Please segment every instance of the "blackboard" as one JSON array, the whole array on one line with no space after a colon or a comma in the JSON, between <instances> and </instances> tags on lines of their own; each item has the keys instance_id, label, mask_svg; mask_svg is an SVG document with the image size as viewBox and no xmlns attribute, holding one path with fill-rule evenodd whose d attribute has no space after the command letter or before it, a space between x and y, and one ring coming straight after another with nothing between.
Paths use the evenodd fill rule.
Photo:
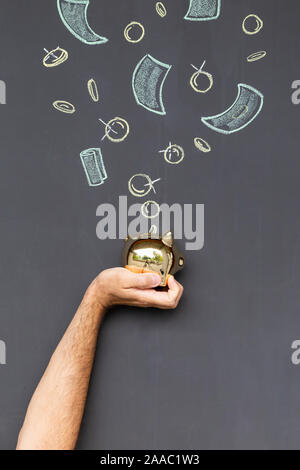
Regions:
<instances>
[{"instance_id":1,"label":"blackboard","mask_svg":"<svg viewBox=\"0 0 300 470\"><path fill-rule=\"evenodd\" d=\"M101 329L91 384L78 449L298 448L300 371L291 361L291 343L300 336L300 281L299 206L300 195L299 124L300 107L292 103L292 81L299 79L299 1L222 0L219 18L207 21L184 20L189 6L188 0L163 0L168 15L160 17L152 0L91 0L88 10L89 26L108 42L90 46L73 35L60 19L56 1L27 0L14 2L2 0L0 20L0 78L6 85L6 104L0 104L0 182L1 228L0 339L6 344L6 364L0 365L0 449L13 448L29 400L55 346L70 321L89 282L104 268L120 265L123 240L99 240L96 235L97 207L104 202L118 206L119 195L127 195L129 205L139 202L128 190L128 179L138 172L161 178L153 195L158 203L205 204L205 241L202 250L185 251L186 266L177 278L185 287L183 300L175 311L142 310L120 307L109 313ZM163 86L164 116L137 104L132 91L132 74L137 64L147 54L172 67ZM248 126L231 134L219 133L200 120L226 110L236 99L239 84L248 84L264 96L263 108ZM108 177L101 186L89 187L79 152L100 146ZM130 123L130 133L122 143L101 140L104 130L99 118L106 121L120 115ZM197 93L190 85L191 76L206 59L205 70L213 76L213 87L206 93ZM186 155L179 165L169 165L159 152L171 142L182 146ZM68 52L68 60L54 68L43 66L44 49L51 51L59 46ZM141 41L133 44L124 38L124 28L132 21L141 22L146 33ZM264 23L257 34L245 34L241 23L250 14L256 14ZM55 100L66 100L76 107L74 114L63 113L53 107ZM99 102L92 101L86 85L92 77L99 87ZM212 148L205 154L194 146L194 137L203 138ZM258 51L267 51L261 59L249 63L246 57ZM183 251L185 240L177 241Z\"/></svg>"}]
</instances>

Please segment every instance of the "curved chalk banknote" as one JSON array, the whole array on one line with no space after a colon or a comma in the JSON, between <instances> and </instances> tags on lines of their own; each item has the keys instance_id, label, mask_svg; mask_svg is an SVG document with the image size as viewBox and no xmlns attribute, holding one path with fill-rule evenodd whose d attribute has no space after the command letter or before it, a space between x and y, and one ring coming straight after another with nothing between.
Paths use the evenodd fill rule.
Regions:
<instances>
[{"instance_id":1,"label":"curved chalk banknote","mask_svg":"<svg viewBox=\"0 0 300 470\"><path fill-rule=\"evenodd\" d=\"M67 28L75 37L81 41L86 44L93 45L106 43L108 39L100 36L93 31L89 25L87 17L87 12L89 4L89 0L57 0L57 7L62 21Z\"/></svg>"},{"instance_id":2,"label":"curved chalk banknote","mask_svg":"<svg viewBox=\"0 0 300 470\"><path fill-rule=\"evenodd\" d=\"M190 0L189 8L184 18L184 19L192 21L204 21L217 19L219 17L221 8L221 0Z\"/></svg>"},{"instance_id":3,"label":"curved chalk banknote","mask_svg":"<svg viewBox=\"0 0 300 470\"><path fill-rule=\"evenodd\" d=\"M251 123L258 115L263 107L264 97L261 92L250 86L245 84L238 84L238 94L234 103L226 110L218 115L206 117L202 117L201 121L206 125L217 132L225 134L230 134L241 130Z\"/></svg>"},{"instance_id":4,"label":"curved chalk banknote","mask_svg":"<svg viewBox=\"0 0 300 470\"><path fill-rule=\"evenodd\" d=\"M149 54L146 54L137 65L134 71L132 79L132 88L137 103L152 112L163 115L166 114L162 98L162 91L164 83L168 73L171 69L171 65L166 64L157 60Z\"/></svg>"},{"instance_id":5,"label":"curved chalk banknote","mask_svg":"<svg viewBox=\"0 0 300 470\"><path fill-rule=\"evenodd\" d=\"M87 179L89 186L98 186L102 184L107 178L107 174L104 165L101 150L100 148L90 148L81 152L80 155L81 160Z\"/></svg>"}]
</instances>

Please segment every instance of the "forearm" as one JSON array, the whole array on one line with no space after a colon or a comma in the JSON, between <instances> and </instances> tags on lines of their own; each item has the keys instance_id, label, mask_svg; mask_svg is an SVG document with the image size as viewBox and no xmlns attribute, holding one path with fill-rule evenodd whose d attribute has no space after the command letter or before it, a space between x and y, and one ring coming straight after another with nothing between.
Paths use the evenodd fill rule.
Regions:
<instances>
[{"instance_id":1,"label":"forearm","mask_svg":"<svg viewBox=\"0 0 300 470\"><path fill-rule=\"evenodd\" d=\"M168 280L168 291L163 292L152 289L160 285L161 279L159 275L151 273L139 274L133 273L123 268L113 268L104 271L98 275L87 291L79 308L55 351L43 376L32 398L28 408L23 426L19 435L17 449L65 450L74 449L77 440L85 404L94 357L99 328L106 308L116 305L123 304L143 307L176 308L184 288L171 276Z\"/></svg>"},{"instance_id":2,"label":"forearm","mask_svg":"<svg viewBox=\"0 0 300 470\"><path fill-rule=\"evenodd\" d=\"M85 403L94 357L99 328L104 314L104 309L94 292L93 283L86 293L73 319L56 349L40 382L31 400L18 441L17 449L73 449L76 444Z\"/></svg>"}]
</instances>

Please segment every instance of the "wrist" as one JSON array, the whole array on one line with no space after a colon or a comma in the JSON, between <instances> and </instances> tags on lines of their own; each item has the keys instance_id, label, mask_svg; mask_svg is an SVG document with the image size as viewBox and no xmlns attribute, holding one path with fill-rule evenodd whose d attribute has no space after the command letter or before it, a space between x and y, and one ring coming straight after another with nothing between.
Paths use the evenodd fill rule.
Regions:
<instances>
[{"instance_id":1,"label":"wrist","mask_svg":"<svg viewBox=\"0 0 300 470\"><path fill-rule=\"evenodd\" d=\"M96 278L95 278L89 286L85 294L85 296L89 302L90 303L92 304L97 308L104 314L109 307L110 307L110 303L107 292L105 292L105 289L101 279L101 275L100 275Z\"/></svg>"}]
</instances>

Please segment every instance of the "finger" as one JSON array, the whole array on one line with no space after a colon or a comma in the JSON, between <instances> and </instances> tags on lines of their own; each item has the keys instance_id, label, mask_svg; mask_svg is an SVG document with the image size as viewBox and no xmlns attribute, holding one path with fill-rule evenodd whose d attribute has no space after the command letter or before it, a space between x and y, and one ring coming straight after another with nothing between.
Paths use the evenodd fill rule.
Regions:
<instances>
[{"instance_id":1,"label":"finger","mask_svg":"<svg viewBox=\"0 0 300 470\"><path fill-rule=\"evenodd\" d=\"M132 266L126 265L125 268L131 272L134 273L141 273L143 272L143 268L138 267L136 266Z\"/></svg>"},{"instance_id":2,"label":"finger","mask_svg":"<svg viewBox=\"0 0 300 470\"><path fill-rule=\"evenodd\" d=\"M145 290L137 289L128 290L129 299L131 304L143 307L153 307L163 309L167 309L172 307L169 304L169 299L166 292L159 292L153 289L143 289Z\"/></svg>"},{"instance_id":3,"label":"finger","mask_svg":"<svg viewBox=\"0 0 300 470\"><path fill-rule=\"evenodd\" d=\"M176 308L181 297L183 292L183 288L180 284L175 281L175 285L171 286L173 287L167 291L157 291L152 289L140 290L134 289L130 290L132 302L136 305L139 305L145 307L154 307L162 309L172 309Z\"/></svg>"},{"instance_id":4,"label":"finger","mask_svg":"<svg viewBox=\"0 0 300 470\"><path fill-rule=\"evenodd\" d=\"M139 267L131 265L126 265L125 268L133 273L154 273L158 274L154 271L146 268L140 267Z\"/></svg>"},{"instance_id":5,"label":"finger","mask_svg":"<svg viewBox=\"0 0 300 470\"><path fill-rule=\"evenodd\" d=\"M175 309L178 303L174 300L169 298L166 292L158 292L153 290L149 291L148 290L144 290L136 293L134 297L134 301L138 305L145 307L152 307L162 309Z\"/></svg>"},{"instance_id":6,"label":"finger","mask_svg":"<svg viewBox=\"0 0 300 470\"><path fill-rule=\"evenodd\" d=\"M171 303L175 303L177 307L177 305L183 293L183 287L180 283L175 280L174 276L170 276L168 280L168 287L169 289L167 293Z\"/></svg>"},{"instance_id":7,"label":"finger","mask_svg":"<svg viewBox=\"0 0 300 470\"><path fill-rule=\"evenodd\" d=\"M168 279L168 286L169 290L168 292L171 297L177 293L177 296L181 297L183 293L184 288L183 287L179 282L175 280L174 276L170 275Z\"/></svg>"},{"instance_id":8,"label":"finger","mask_svg":"<svg viewBox=\"0 0 300 470\"><path fill-rule=\"evenodd\" d=\"M129 271L128 271L127 275L126 273L125 287L129 288L144 289L150 289L154 287L157 287L161 282L161 276L155 273L133 273Z\"/></svg>"}]
</instances>

